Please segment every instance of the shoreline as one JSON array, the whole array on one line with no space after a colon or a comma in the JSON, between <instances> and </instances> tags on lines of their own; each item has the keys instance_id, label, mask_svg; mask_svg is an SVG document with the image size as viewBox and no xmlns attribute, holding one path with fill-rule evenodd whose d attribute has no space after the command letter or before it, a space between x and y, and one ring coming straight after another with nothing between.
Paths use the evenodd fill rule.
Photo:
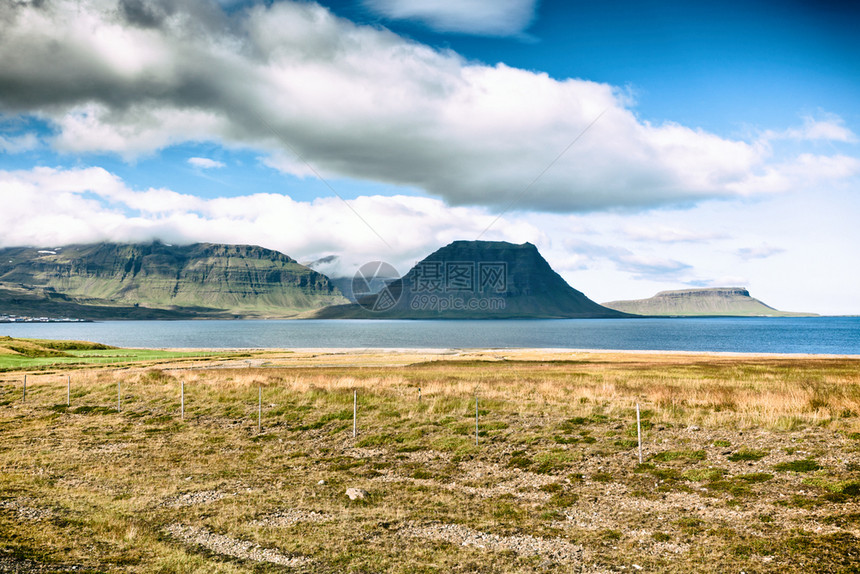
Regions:
<instances>
[{"instance_id":1,"label":"shoreline","mask_svg":"<svg viewBox=\"0 0 860 574\"><path fill-rule=\"evenodd\" d=\"M836 359L860 359L860 354L775 353L719 351L651 350L527 347L508 348L480 347L471 348L415 347L232 347L221 348L211 347L137 347L141 349L160 350L170 352L240 352L351 355L394 354L398 355L419 354L462 356L466 354L488 355L493 354L538 354L555 355L576 354L601 355L698 356L737 358L793 358Z\"/></svg>"}]
</instances>

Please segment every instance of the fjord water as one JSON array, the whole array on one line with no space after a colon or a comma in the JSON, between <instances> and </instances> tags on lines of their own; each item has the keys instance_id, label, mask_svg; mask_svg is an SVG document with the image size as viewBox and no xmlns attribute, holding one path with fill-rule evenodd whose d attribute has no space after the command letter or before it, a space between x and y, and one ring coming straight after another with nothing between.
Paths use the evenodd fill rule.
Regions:
<instances>
[{"instance_id":1,"label":"fjord water","mask_svg":"<svg viewBox=\"0 0 860 574\"><path fill-rule=\"evenodd\" d=\"M860 354L860 317L746 318L726 318L582 319L556 320L377 320L245 321L122 321L87 323L38 323L0 324L0 336L86 340L133 348L528 348L552 348L766 353Z\"/></svg>"}]
</instances>

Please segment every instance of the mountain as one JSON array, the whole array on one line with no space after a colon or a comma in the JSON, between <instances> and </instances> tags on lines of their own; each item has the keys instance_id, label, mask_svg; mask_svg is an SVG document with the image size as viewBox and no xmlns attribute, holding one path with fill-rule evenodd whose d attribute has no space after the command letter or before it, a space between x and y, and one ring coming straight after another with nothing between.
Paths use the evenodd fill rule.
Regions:
<instances>
[{"instance_id":1,"label":"mountain","mask_svg":"<svg viewBox=\"0 0 860 574\"><path fill-rule=\"evenodd\" d=\"M0 313L24 315L45 315L100 319L139 318L287 318L312 309L347 301L326 276L305 267L282 253L255 246L199 243L185 246L176 246L155 242L147 244L126 244L106 243L47 249L29 248L0 248Z\"/></svg>"},{"instance_id":2,"label":"mountain","mask_svg":"<svg viewBox=\"0 0 860 574\"><path fill-rule=\"evenodd\" d=\"M433 253L413 267L404 277L390 282L378 293L374 293L374 281L378 285L377 267L366 269L358 282L357 303L327 307L306 315L310 318L331 319L354 318L379 319L449 319L623 317L624 313L602 307L571 287L555 272L531 243L519 245L505 242L475 241L456 241Z\"/></svg>"},{"instance_id":3,"label":"mountain","mask_svg":"<svg viewBox=\"0 0 860 574\"><path fill-rule=\"evenodd\" d=\"M606 302L604 306L628 313L656 316L812 316L815 314L786 312L777 310L750 296L748 289L736 287L724 287L720 288L694 289L668 291L663 291L648 299Z\"/></svg>"}]
</instances>

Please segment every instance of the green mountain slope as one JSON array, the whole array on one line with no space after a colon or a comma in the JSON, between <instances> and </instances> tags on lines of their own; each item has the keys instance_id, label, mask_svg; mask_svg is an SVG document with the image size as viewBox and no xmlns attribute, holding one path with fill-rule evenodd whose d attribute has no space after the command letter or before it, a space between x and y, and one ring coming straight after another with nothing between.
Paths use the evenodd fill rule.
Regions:
<instances>
[{"instance_id":1,"label":"green mountain slope","mask_svg":"<svg viewBox=\"0 0 860 574\"><path fill-rule=\"evenodd\" d=\"M73 245L55 249L9 248L0 250L0 312L13 313L13 300L38 310L41 305L56 307L66 306L76 312L69 315L84 318L151 318L210 317L289 317L308 310L346 301L327 277L303 266L282 253L254 246L241 245L201 244L174 246L157 242L149 244L117 244Z\"/></svg>"},{"instance_id":2,"label":"green mountain slope","mask_svg":"<svg viewBox=\"0 0 860 574\"><path fill-rule=\"evenodd\" d=\"M519 245L505 242L475 241L456 241L433 253L413 267L404 277L393 282L379 294L360 297L357 304L328 307L310 314L311 318L423 319L558 318L593 317L621 317L625 314L601 306L570 286L555 272L531 243Z\"/></svg>"},{"instance_id":3,"label":"green mountain slope","mask_svg":"<svg viewBox=\"0 0 860 574\"><path fill-rule=\"evenodd\" d=\"M618 301L603 303L606 307L629 313L657 316L811 316L815 314L786 312L775 309L752 297L746 289L735 287L692 289L659 292L649 299Z\"/></svg>"}]
</instances>

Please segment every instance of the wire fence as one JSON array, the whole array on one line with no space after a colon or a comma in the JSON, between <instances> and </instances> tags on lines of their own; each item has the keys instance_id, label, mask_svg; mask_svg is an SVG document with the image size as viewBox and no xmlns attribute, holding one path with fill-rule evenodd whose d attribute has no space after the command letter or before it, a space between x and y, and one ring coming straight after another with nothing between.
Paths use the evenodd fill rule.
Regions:
<instances>
[{"instance_id":1,"label":"wire fence","mask_svg":"<svg viewBox=\"0 0 860 574\"><path fill-rule=\"evenodd\" d=\"M91 408L106 408L102 399L98 404L92 404L92 395L99 394L104 397L105 392L98 389L93 383L83 384L74 396L77 402L73 406L72 379L71 374L59 375L38 375L35 381L33 375L26 374L19 378L7 378L0 380L4 392L0 399L0 406L15 403L15 385L21 385L19 403L35 408L51 408L55 410L63 406L69 412L75 413L74 407L83 412ZM256 401L252 400L250 392L247 400L238 400L239 405L247 407L256 402L256 430L258 434L264 432L264 388L273 386L260 383L256 385ZM123 413L123 405L141 408L140 398L129 394L133 388L129 383L124 386L119 378L116 382L115 409L116 413ZM491 413L480 410L480 397L477 391L474 395L474 443L476 447L480 446L480 436L486 436L486 430L481 429L481 419ZM175 416L181 421L185 422L188 409L185 380L176 380L175 384L179 405ZM352 391L352 438L357 439L361 433L359 428L360 400L359 390L355 387ZM639 463L643 463L643 444L642 421L640 414L640 405L637 401L635 405L635 423ZM427 403L427 395L422 396L422 387L418 386L408 389L414 393L415 403L419 405ZM62 403L43 400L46 394L60 396L56 389L61 388L65 391ZM268 404L269 409L277 410L278 404ZM194 368L183 369L181 371L190 371ZM207 383L200 383L204 388Z\"/></svg>"}]
</instances>

